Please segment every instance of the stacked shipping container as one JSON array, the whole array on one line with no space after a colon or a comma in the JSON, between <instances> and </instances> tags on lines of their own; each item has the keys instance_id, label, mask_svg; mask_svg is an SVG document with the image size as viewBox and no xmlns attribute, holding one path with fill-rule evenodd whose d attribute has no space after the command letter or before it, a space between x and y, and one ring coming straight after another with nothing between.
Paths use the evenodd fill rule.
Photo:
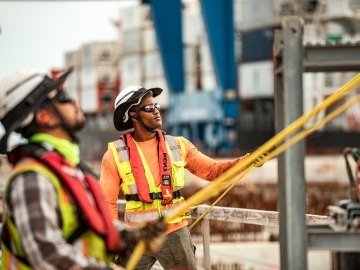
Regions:
<instances>
[{"instance_id":1,"label":"stacked shipping container","mask_svg":"<svg viewBox=\"0 0 360 270\"><path fill-rule=\"evenodd\" d=\"M110 41L112 42L96 42L85 44L77 51L69 52L65 54L65 66L74 66L75 70L67 82L67 86L78 99L81 106L86 114L97 114L104 111L112 110L114 99L118 92L120 81L118 68L119 50L119 44L116 42Z\"/></svg>"},{"instance_id":2,"label":"stacked shipping container","mask_svg":"<svg viewBox=\"0 0 360 270\"><path fill-rule=\"evenodd\" d=\"M134 84L148 87L160 87L164 89L164 94L159 97L159 102L163 108L168 108L169 93L151 14L151 9L149 5L133 5L120 10L119 36L117 42L96 42L83 45L79 50L66 53L65 58L65 66L75 66L74 72L67 82L67 86L79 100L85 112L91 114L98 113L105 110L103 100L107 100L118 93L118 89ZM293 1L275 0L234 0L237 57L238 63L238 93L241 101L264 99L272 99L274 92L273 79L272 48L274 25L278 25L282 15L287 12ZM184 7L182 11L185 72L185 92L204 91L211 91L217 88L217 84L205 28L203 23L199 1L184 1ZM353 1L328 0L322 2L315 12L317 20L308 20L305 25L304 32L304 42L319 42L335 36L343 40L352 40L350 34L343 24L329 21L332 17L341 18L352 18L359 10L356 5L359 1ZM341 74L310 73L304 75L304 112L310 110L346 81L353 73ZM356 107L352 112L342 116L341 120L335 121L332 128L341 127L351 119L360 122Z\"/></svg>"},{"instance_id":3,"label":"stacked shipping container","mask_svg":"<svg viewBox=\"0 0 360 270\"><path fill-rule=\"evenodd\" d=\"M141 85L147 88L155 87L159 87L165 90L163 93L157 100L163 108L167 108L168 104L169 93L156 40L155 31L151 17L150 7L147 5L135 5L120 10L121 27L120 34L123 44L123 48L119 64L120 68L120 75L123 79L122 83L123 87L130 85Z\"/></svg>"}]
</instances>

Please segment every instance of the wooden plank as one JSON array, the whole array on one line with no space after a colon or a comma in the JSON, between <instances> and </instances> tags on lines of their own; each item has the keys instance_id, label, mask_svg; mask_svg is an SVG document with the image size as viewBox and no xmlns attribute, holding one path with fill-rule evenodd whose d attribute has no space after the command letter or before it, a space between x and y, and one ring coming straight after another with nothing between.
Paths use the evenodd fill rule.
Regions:
<instances>
[{"instance_id":1,"label":"wooden plank","mask_svg":"<svg viewBox=\"0 0 360 270\"><path fill-rule=\"evenodd\" d=\"M275 227L279 226L279 212L275 211L269 211L252 209L236 208L215 206L211 210L206 216L209 220L213 220L231 222L250 224L266 226L271 226ZM306 222L308 225L313 224L330 224L334 222L332 218L328 216L306 214ZM209 208L209 205L199 205L192 208L191 213L193 219L196 219ZM118 208L120 213L123 213L125 208L125 200L118 200Z\"/></svg>"},{"instance_id":2,"label":"wooden plank","mask_svg":"<svg viewBox=\"0 0 360 270\"><path fill-rule=\"evenodd\" d=\"M272 226L277 227L279 224L279 212L273 211L269 211L250 209L234 208L215 206L211 210L207 215L208 220L213 220L231 222L251 224L257 225L268 226ZM306 217L307 224L329 224L333 222L332 218L327 216L313 215L307 214ZM200 205L193 208L191 212L193 218L196 219L210 207L207 205Z\"/></svg>"}]
</instances>

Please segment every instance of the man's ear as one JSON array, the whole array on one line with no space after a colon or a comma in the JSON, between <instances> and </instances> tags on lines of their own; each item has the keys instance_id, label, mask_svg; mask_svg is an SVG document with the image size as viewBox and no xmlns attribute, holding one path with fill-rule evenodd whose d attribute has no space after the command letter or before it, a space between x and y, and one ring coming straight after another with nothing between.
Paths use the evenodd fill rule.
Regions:
<instances>
[{"instance_id":1,"label":"man's ear","mask_svg":"<svg viewBox=\"0 0 360 270\"><path fill-rule=\"evenodd\" d=\"M44 109L39 109L41 110L36 111L34 116L35 118L35 120L38 124L46 126L50 124L52 120L50 114L49 116L49 111L48 111Z\"/></svg>"},{"instance_id":2,"label":"man's ear","mask_svg":"<svg viewBox=\"0 0 360 270\"><path fill-rule=\"evenodd\" d=\"M131 119L136 119L136 112L130 112L129 115Z\"/></svg>"}]
</instances>

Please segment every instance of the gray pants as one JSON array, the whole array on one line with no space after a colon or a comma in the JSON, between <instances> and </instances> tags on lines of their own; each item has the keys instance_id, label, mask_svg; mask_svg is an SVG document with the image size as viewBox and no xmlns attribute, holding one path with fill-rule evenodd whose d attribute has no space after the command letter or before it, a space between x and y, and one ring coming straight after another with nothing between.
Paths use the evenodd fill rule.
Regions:
<instances>
[{"instance_id":1,"label":"gray pants","mask_svg":"<svg viewBox=\"0 0 360 270\"><path fill-rule=\"evenodd\" d=\"M155 263L157 259L165 270L185 270L196 269L196 265L194 247L191 240L191 236L188 227L184 227L180 229L169 234L168 235L164 245L157 253L153 254L148 252L143 255L139 261L136 270L149 270Z\"/></svg>"}]
</instances>

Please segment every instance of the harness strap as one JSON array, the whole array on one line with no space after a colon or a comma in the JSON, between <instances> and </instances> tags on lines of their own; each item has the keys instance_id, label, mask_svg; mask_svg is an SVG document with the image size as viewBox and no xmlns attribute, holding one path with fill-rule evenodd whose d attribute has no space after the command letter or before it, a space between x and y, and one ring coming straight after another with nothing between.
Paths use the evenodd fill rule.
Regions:
<instances>
[{"instance_id":1,"label":"harness strap","mask_svg":"<svg viewBox=\"0 0 360 270\"><path fill-rule=\"evenodd\" d=\"M175 161L181 161L182 159L181 154L184 155L185 151L183 144L183 142L179 137L179 141L178 143L174 136L166 135L165 134L166 141L169 145L170 151L169 151L172 155ZM116 145L114 145L111 143L109 144L112 151L114 157L117 157L116 161L117 165L119 161L118 156L120 156L122 162L127 161L129 161L129 156L125 141L121 139L112 142ZM124 139L126 139L125 136Z\"/></svg>"},{"instance_id":2,"label":"harness strap","mask_svg":"<svg viewBox=\"0 0 360 270\"><path fill-rule=\"evenodd\" d=\"M125 195L126 202L127 201L140 201L138 194L127 194L129 195ZM155 199L162 200L162 193L160 192L156 193L149 193L151 199L153 200ZM173 192L173 198L179 198L183 196L180 190L178 190Z\"/></svg>"}]
</instances>

